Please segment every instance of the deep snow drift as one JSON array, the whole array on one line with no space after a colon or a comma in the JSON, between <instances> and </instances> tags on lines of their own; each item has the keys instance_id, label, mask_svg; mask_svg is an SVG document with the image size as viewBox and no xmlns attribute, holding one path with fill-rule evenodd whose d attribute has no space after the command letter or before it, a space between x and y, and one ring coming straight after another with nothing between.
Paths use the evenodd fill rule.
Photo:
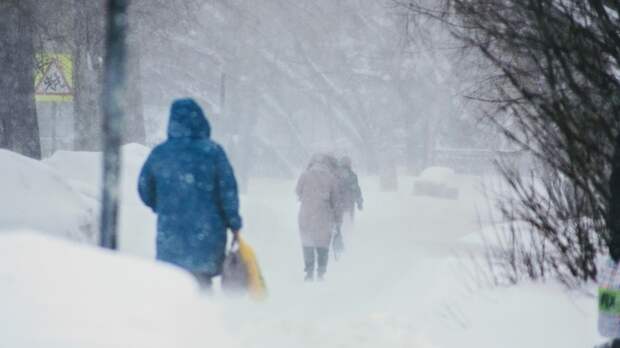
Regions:
<instances>
[{"instance_id":1,"label":"deep snow drift","mask_svg":"<svg viewBox=\"0 0 620 348\"><path fill-rule=\"evenodd\" d=\"M97 228L94 224L96 220L96 203L82 195L71 185L67 182L62 174L40 162L5 150L0 150L0 167L2 167L0 185L0 231L14 229L29 228L44 231L50 234L65 237L79 241L92 242L96 241Z\"/></svg>"},{"instance_id":2,"label":"deep snow drift","mask_svg":"<svg viewBox=\"0 0 620 348\"><path fill-rule=\"evenodd\" d=\"M220 327L217 308L203 298L191 276L173 267L125 256L120 256L97 248L65 242L29 232L19 231L0 235L0 309L0 347L40 347L63 348L104 347L205 347L205 337L209 337L212 346L225 347L234 347L233 342Z\"/></svg>"},{"instance_id":3,"label":"deep snow drift","mask_svg":"<svg viewBox=\"0 0 620 348\"><path fill-rule=\"evenodd\" d=\"M154 250L155 240L155 221L150 210L141 203L137 193L137 178L142 165L150 152L149 148L136 144L130 144L122 147L123 169L121 179L121 201L119 221L119 248L128 253L152 258L155 254ZM77 190L89 199L99 202L101 192L100 188L102 161L100 153L86 152L59 151L43 162L58 172Z\"/></svg>"},{"instance_id":4,"label":"deep snow drift","mask_svg":"<svg viewBox=\"0 0 620 348\"><path fill-rule=\"evenodd\" d=\"M139 202L135 188L138 171L149 149L133 144L124 147L123 202L121 209L121 256L88 247L17 232L0 234L0 323L0 342L11 342L11 347L33 347L37 346L68 347L92 346L103 347L215 346L220 347L454 347L585 347L601 342L596 333L596 301L586 294L565 291L558 285L525 284L508 288L494 288L482 280L469 262L469 254L478 252L472 237L480 230L478 212L488 207L479 191L479 178L458 176L453 184L460 188L459 200L450 200L412 195L414 177L401 177L400 192L380 192L376 178L364 178L365 210L358 214L355 231L346 237L347 252L338 263L331 259L326 283L304 283L301 251L296 222L297 204L293 191L294 181L252 180L247 195L242 197L242 213L245 219L244 235L257 252L271 294L264 304L226 297L219 293L212 297L199 296L194 281L182 271L153 262L155 216ZM14 174L3 175L2 188L21 195L14 201L7 195L0 197L0 231L30 228L44 233L62 235L65 228L76 229L88 217L96 224L93 211L98 205L100 154L61 152L45 162L28 162L16 155L0 152L0 162ZM47 197L37 203L39 190Z\"/></svg>"}]
</instances>

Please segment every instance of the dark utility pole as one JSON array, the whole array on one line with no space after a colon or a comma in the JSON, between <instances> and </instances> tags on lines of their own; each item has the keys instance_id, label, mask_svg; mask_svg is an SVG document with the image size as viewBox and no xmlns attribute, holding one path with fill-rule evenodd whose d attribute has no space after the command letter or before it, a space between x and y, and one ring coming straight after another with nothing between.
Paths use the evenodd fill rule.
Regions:
<instances>
[{"instance_id":1,"label":"dark utility pole","mask_svg":"<svg viewBox=\"0 0 620 348\"><path fill-rule=\"evenodd\" d=\"M120 148L122 135L122 126L124 113L123 104L125 89L125 70L127 50L126 43L128 16L127 10L128 6L128 0L107 0L107 17L106 50L104 66L103 107L104 116L103 125L104 152L103 161L103 181L100 246L111 249L117 249L117 227L119 200L119 188L121 160Z\"/></svg>"}]
</instances>

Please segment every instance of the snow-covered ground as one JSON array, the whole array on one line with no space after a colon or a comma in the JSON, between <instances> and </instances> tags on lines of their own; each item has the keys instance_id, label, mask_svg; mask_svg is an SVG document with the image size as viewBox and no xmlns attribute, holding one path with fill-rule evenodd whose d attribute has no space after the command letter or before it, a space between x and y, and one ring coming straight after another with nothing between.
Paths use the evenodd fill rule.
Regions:
<instances>
[{"instance_id":1,"label":"snow-covered ground","mask_svg":"<svg viewBox=\"0 0 620 348\"><path fill-rule=\"evenodd\" d=\"M155 221L150 210L142 205L137 194L137 178L142 165L150 151L147 147L135 144L123 146L122 156L123 160L123 174L121 178L122 192L122 202L120 211L119 226L120 231L119 240L119 247L125 252L130 254L153 258L155 254ZM62 175L65 179L88 199L98 201L101 193L100 187L102 162L100 153L60 151L43 162Z\"/></svg>"},{"instance_id":2,"label":"snow-covered ground","mask_svg":"<svg viewBox=\"0 0 620 348\"><path fill-rule=\"evenodd\" d=\"M97 208L100 160L99 154L62 152L41 163L32 163L10 175L3 174L3 189L11 189L23 202L13 206L10 196L0 197L0 231L12 230L0 236L0 343L13 347L157 347L161 346L274 347L508 347L589 347L601 341L596 332L596 307L594 298L581 292L570 292L555 284L523 284L515 287L495 288L480 279L468 261L473 237L481 228L478 213L487 209L476 177L458 177L459 199L449 200L412 195L413 177L401 177L399 193L381 193L376 178L362 178L366 209L357 216L354 233L346 236L346 253L340 261L331 263L325 283L303 283L301 249L296 224L297 203L293 193L294 181L254 180L242 200L246 238L257 252L269 288L270 298L262 303L227 298L218 292L213 297L200 296L193 281L183 271L151 261L154 250L154 215L140 204L135 191L136 176L148 150L136 144L124 147L123 204L121 208L121 256L86 246L16 231L26 228L61 236L51 215L61 214L77 234L85 213ZM22 167L24 159L0 152L2 168ZM19 194L40 187L45 200L34 205L38 195ZM30 204L40 212L24 215L23 210ZM35 165L37 174L19 174Z\"/></svg>"},{"instance_id":3,"label":"snow-covered ground","mask_svg":"<svg viewBox=\"0 0 620 348\"><path fill-rule=\"evenodd\" d=\"M94 224L96 213L96 203L81 194L65 180L61 173L39 162L5 150L0 150L0 205L0 231L27 228L42 230L50 234L61 236L76 240L93 242L96 238L97 228Z\"/></svg>"},{"instance_id":4,"label":"snow-covered ground","mask_svg":"<svg viewBox=\"0 0 620 348\"><path fill-rule=\"evenodd\" d=\"M0 236L0 331L0 347L47 347L52 348L115 347L206 347L204 337L210 337L214 345L225 347L236 347L235 342L221 326L220 314L216 305L205 301L192 277L172 267L129 256L121 256L96 248L59 240L27 231L15 231Z\"/></svg>"}]
</instances>

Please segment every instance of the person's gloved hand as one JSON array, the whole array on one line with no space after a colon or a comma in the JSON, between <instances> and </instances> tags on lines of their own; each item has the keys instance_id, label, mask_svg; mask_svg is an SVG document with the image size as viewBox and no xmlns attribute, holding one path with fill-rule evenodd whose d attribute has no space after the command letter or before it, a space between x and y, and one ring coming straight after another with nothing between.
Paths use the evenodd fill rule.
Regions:
<instances>
[{"instance_id":1,"label":"person's gloved hand","mask_svg":"<svg viewBox=\"0 0 620 348\"><path fill-rule=\"evenodd\" d=\"M233 243L237 242L239 241L239 237L240 231L238 230L236 231L232 231L233 237Z\"/></svg>"},{"instance_id":2,"label":"person's gloved hand","mask_svg":"<svg viewBox=\"0 0 620 348\"><path fill-rule=\"evenodd\" d=\"M357 205L358 210L361 211L363 210L363 204L362 202L358 202Z\"/></svg>"}]
</instances>

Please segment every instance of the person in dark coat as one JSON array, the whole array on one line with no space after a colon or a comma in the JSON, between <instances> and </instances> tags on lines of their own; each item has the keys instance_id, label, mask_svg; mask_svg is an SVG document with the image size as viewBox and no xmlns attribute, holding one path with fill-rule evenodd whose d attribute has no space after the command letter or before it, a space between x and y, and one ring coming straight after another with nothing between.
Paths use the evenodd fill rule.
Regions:
<instances>
[{"instance_id":1,"label":"person in dark coat","mask_svg":"<svg viewBox=\"0 0 620 348\"><path fill-rule=\"evenodd\" d=\"M168 129L168 139L153 149L142 169L139 178L138 189L141 200L157 214L157 227L156 254L158 260L168 262L192 272L204 287L211 287L211 278L220 274L225 254L228 228L236 239L242 226L242 220L239 214L239 204L237 184L233 170L225 153L221 146L210 139L210 126L199 105L193 99L179 99L172 104Z\"/></svg>"},{"instance_id":2,"label":"person in dark coat","mask_svg":"<svg viewBox=\"0 0 620 348\"><path fill-rule=\"evenodd\" d=\"M352 219L355 212L355 206L360 212L363 208L363 198L357 175L352 168L352 160L347 156L340 158L338 162L339 167L338 176L340 184L340 195L339 193L340 200L339 205L343 214L348 214Z\"/></svg>"},{"instance_id":3,"label":"person in dark coat","mask_svg":"<svg viewBox=\"0 0 620 348\"><path fill-rule=\"evenodd\" d=\"M343 244L343 235L349 235L353 230L353 225L356 207L359 211L363 209L363 198L357 175L352 168L352 163L350 157L344 156L338 160L337 179L338 177L338 200L337 204L338 216L338 236Z\"/></svg>"}]
</instances>

